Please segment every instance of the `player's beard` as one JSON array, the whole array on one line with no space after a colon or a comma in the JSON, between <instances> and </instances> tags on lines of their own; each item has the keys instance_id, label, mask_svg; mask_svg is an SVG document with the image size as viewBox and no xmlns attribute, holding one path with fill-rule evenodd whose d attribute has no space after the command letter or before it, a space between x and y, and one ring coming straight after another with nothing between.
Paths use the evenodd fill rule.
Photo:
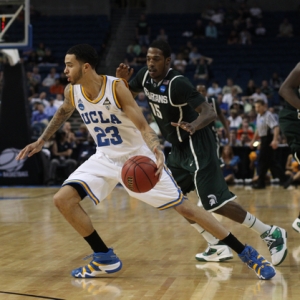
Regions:
<instances>
[{"instance_id":1,"label":"player's beard","mask_svg":"<svg viewBox=\"0 0 300 300\"><path fill-rule=\"evenodd\" d=\"M79 82L82 77L82 71L81 68L76 76L75 75L71 82L72 85L79 84Z\"/></svg>"}]
</instances>

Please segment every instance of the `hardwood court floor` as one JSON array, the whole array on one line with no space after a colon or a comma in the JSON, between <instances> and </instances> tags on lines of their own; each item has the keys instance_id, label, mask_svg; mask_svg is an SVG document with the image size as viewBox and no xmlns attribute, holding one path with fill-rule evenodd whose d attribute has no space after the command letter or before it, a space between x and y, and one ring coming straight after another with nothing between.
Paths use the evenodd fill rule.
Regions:
<instances>
[{"instance_id":1,"label":"hardwood court floor","mask_svg":"<svg viewBox=\"0 0 300 300\"><path fill-rule=\"evenodd\" d=\"M300 208L300 189L285 190L280 187L269 187L265 190L256 191L233 187L232 191L238 195L237 201L252 213L267 223L282 226L288 231L288 241L289 253L283 264L278 267L276 276L270 281L259 281L253 271L243 265L235 253L233 260L221 263L200 263L195 260L194 255L208 246L195 230L173 209L161 212L145 204L127 196L123 189L117 187L107 199L95 207L87 197L83 202L83 207L91 217L96 228L108 246L113 247L117 255L122 259L123 268L120 272L98 279L73 279L70 274L71 270L87 263L81 259L92 252L90 248L62 217L52 203L52 196L58 188L0 188L0 271L0 299L11 300L56 299L81 300L98 299L163 300L174 299L183 300L192 299L219 300L223 299L238 300L269 299L273 300L288 299L300 299L300 234L292 230L291 224L297 216ZM251 244L270 261L270 257L267 247L254 232L225 218L220 218L222 223L238 237L242 242ZM191 194L190 199L196 202L195 194Z\"/></svg>"}]
</instances>

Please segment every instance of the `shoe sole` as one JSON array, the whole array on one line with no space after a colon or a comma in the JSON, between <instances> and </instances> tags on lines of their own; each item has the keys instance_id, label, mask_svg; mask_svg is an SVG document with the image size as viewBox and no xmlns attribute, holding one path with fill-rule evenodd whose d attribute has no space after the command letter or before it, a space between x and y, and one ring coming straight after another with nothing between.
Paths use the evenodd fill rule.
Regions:
<instances>
[{"instance_id":1,"label":"shoe sole","mask_svg":"<svg viewBox=\"0 0 300 300\"><path fill-rule=\"evenodd\" d=\"M226 261L234 258L233 257L232 255L231 257L229 256L227 257L216 259L206 260L202 258L195 257L196 260L203 262L221 262Z\"/></svg>"},{"instance_id":2,"label":"shoe sole","mask_svg":"<svg viewBox=\"0 0 300 300\"><path fill-rule=\"evenodd\" d=\"M287 255L288 251L287 247L285 251L285 252L280 262L276 264L272 264L275 266L279 266L285 259ZM287 241L287 233L284 229L285 233L285 239L284 237L285 243L284 243L286 247Z\"/></svg>"},{"instance_id":3,"label":"shoe sole","mask_svg":"<svg viewBox=\"0 0 300 300\"><path fill-rule=\"evenodd\" d=\"M122 261L120 261L120 264L118 268L112 270L98 271L94 271L97 272L95 275L85 274L85 276L76 276L71 273L72 277L77 278L100 278L107 275L115 273L121 270L122 268ZM101 274L96 274L99 273Z\"/></svg>"}]
</instances>

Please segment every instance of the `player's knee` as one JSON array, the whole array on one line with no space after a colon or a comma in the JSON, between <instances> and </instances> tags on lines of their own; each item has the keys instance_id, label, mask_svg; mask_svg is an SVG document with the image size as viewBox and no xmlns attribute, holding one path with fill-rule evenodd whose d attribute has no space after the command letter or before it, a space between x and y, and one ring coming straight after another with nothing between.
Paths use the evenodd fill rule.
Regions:
<instances>
[{"instance_id":1,"label":"player's knee","mask_svg":"<svg viewBox=\"0 0 300 300\"><path fill-rule=\"evenodd\" d=\"M174 207L177 212L186 218L192 220L194 220L194 212L192 208L191 209L190 205L186 205L186 204L184 201L183 203L179 205Z\"/></svg>"}]
</instances>

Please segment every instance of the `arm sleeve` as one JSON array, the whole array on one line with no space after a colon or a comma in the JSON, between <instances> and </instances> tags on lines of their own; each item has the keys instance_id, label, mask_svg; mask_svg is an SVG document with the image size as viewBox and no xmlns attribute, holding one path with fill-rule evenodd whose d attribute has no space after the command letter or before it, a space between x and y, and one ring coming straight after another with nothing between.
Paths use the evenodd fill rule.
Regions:
<instances>
[{"instance_id":1,"label":"arm sleeve","mask_svg":"<svg viewBox=\"0 0 300 300\"><path fill-rule=\"evenodd\" d=\"M172 103L176 105L188 103L193 109L195 109L204 102L206 101L204 97L200 94L190 82L186 77L180 76L173 81L171 87L171 99Z\"/></svg>"},{"instance_id":2,"label":"arm sleeve","mask_svg":"<svg viewBox=\"0 0 300 300\"><path fill-rule=\"evenodd\" d=\"M139 70L135 77L129 82L129 87L132 92L136 92L138 93L142 91L143 91L143 82L144 76L147 70L147 67L143 67L143 68Z\"/></svg>"}]
</instances>

